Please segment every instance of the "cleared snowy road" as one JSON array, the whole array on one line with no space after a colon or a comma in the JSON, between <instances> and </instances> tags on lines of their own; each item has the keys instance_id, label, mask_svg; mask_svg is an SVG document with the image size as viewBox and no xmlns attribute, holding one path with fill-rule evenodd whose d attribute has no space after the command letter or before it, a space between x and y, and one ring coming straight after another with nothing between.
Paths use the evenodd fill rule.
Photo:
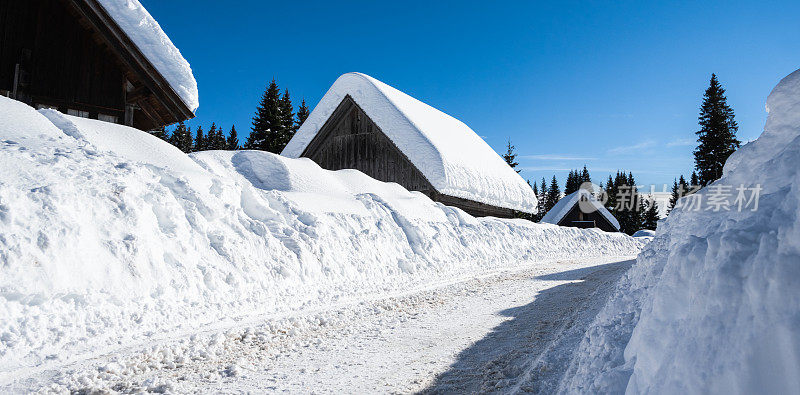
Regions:
<instances>
[{"instance_id":1,"label":"cleared snowy road","mask_svg":"<svg viewBox=\"0 0 800 395\"><path fill-rule=\"evenodd\" d=\"M230 392L271 392L275 391L352 393L357 392L443 392L510 391L516 388L528 391L548 391L554 388L585 328L602 305L610 288L631 264L629 260L618 258L601 261L539 263L513 271L496 273L479 278L453 282L413 293L341 305L326 311L316 311L259 324L244 325L218 333L206 333L112 356L102 357L24 380L17 389L47 386L54 382L71 389L111 389L119 391ZM176 360L182 363L165 366L157 362L164 359Z\"/></svg>"}]
</instances>

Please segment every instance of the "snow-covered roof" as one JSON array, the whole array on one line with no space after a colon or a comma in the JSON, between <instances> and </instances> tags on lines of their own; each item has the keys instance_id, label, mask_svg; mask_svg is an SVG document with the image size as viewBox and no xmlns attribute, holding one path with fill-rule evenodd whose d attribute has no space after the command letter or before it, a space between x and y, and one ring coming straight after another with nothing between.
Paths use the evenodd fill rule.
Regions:
<instances>
[{"instance_id":1,"label":"snow-covered roof","mask_svg":"<svg viewBox=\"0 0 800 395\"><path fill-rule=\"evenodd\" d=\"M148 60L164 78L189 109L195 113L199 105L199 99L197 83L189 64L155 20L138 0L97 0Z\"/></svg>"},{"instance_id":2,"label":"snow-covered roof","mask_svg":"<svg viewBox=\"0 0 800 395\"><path fill-rule=\"evenodd\" d=\"M443 194L534 214L537 209L537 199L530 186L482 139L464 123L392 87L364 74L358 73L347 73L337 79L283 151L282 155L295 158L300 156L345 97L349 95L382 131L409 159L422 173L437 191Z\"/></svg>"},{"instance_id":3,"label":"snow-covered roof","mask_svg":"<svg viewBox=\"0 0 800 395\"><path fill-rule=\"evenodd\" d=\"M559 200L551 210L547 212L540 222L546 223L557 224L564 218L579 201L583 197L594 206L594 208L616 228L620 228L619 222L617 220L601 203L597 201L591 193L585 189L581 189L566 196Z\"/></svg>"}]
</instances>

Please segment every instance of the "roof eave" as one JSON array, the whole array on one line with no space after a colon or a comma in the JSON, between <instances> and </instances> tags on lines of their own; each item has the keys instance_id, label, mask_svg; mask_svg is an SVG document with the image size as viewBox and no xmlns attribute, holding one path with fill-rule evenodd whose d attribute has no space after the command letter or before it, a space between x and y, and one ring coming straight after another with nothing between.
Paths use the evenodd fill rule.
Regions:
<instances>
[{"instance_id":1,"label":"roof eave","mask_svg":"<svg viewBox=\"0 0 800 395\"><path fill-rule=\"evenodd\" d=\"M126 64L141 78L142 83L147 87L170 114L173 119L172 123L194 118L195 114L181 98L164 77L147 58L97 0L69 0L81 14L107 42L109 46L120 58Z\"/></svg>"}]
</instances>

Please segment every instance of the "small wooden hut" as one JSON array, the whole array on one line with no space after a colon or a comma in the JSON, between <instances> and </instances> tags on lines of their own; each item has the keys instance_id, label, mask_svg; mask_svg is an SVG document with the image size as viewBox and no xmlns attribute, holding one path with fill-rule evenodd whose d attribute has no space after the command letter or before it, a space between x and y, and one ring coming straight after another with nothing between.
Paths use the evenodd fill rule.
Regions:
<instances>
[{"instance_id":1,"label":"small wooden hut","mask_svg":"<svg viewBox=\"0 0 800 395\"><path fill-rule=\"evenodd\" d=\"M611 232L619 232L619 224L616 218L599 202L595 199L591 193L584 189L579 190L560 199L552 209L546 213L540 222L555 224L560 226L564 226L582 228L598 228L604 231Z\"/></svg>"},{"instance_id":2,"label":"small wooden hut","mask_svg":"<svg viewBox=\"0 0 800 395\"><path fill-rule=\"evenodd\" d=\"M290 157L307 157L328 170L356 169L377 180L397 183L409 190L423 192L432 199L446 205L458 207L475 216L513 217L515 212L536 213L538 200L529 185L511 168L473 131L462 122L371 77L358 73L350 73L340 76L281 154Z\"/></svg>"}]
</instances>

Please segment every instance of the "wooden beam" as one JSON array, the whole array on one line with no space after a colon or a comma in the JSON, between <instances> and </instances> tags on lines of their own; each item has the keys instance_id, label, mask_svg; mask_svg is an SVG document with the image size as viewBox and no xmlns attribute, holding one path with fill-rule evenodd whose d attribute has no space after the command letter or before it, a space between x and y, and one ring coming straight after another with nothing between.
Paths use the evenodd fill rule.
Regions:
<instances>
[{"instance_id":1,"label":"wooden beam","mask_svg":"<svg viewBox=\"0 0 800 395\"><path fill-rule=\"evenodd\" d=\"M138 78L152 93L161 104L170 114L172 118L179 120L191 119L195 114L189 109L172 87L106 11L97 0L68 0L78 11L103 37L112 51L123 60L128 67L136 74Z\"/></svg>"}]
</instances>

